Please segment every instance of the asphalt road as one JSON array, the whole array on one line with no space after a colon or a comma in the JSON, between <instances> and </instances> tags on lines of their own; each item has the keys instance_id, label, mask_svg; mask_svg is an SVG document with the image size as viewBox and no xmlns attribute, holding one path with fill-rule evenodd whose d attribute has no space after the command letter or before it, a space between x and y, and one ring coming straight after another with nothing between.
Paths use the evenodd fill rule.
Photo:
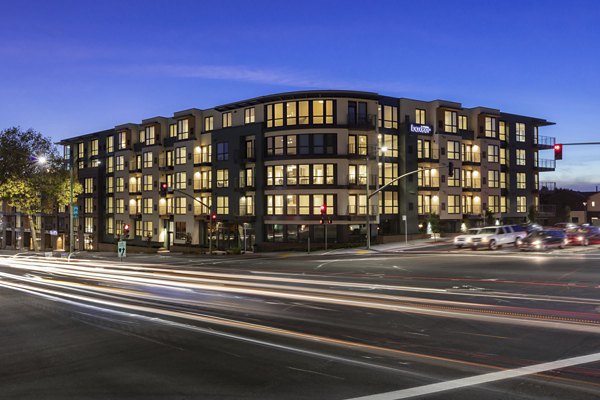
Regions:
<instances>
[{"instance_id":1,"label":"asphalt road","mask_svg":"<svg viewBox=\"0 0 600 400\"><path fill-rule=\"evenodd\" d=\"M59 260L0 257L0 399L350 399L596 399L600 397L600 255L596 250L522 254L511 251L449 251L437 246L426 253L410 252L395 254L357 253L303 255L283 254L259 257L134 257L126 263L107 260L85 260L69 263Z\"/></svg>"}]
</instances>

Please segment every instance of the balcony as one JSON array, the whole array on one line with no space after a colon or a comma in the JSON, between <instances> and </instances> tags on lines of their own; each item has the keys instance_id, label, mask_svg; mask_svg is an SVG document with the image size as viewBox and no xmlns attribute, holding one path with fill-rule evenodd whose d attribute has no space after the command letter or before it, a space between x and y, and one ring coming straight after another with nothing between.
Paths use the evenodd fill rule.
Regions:
<instances>
[{"instance_id":1,"label":"balcony","mask_svg":"<svg viewBox=\"0 0 600 400\"><path fill-rule=\"evenodd\" d=\"M466 191L471 191L475 190L476 191L480 191L481 189L481 182L480 178L473 178L469 179L463 179L462 184L463 190Z\"/></svg>"},{"instance_id":2,"label":"balcony","mask_svg":"<svg viewBox=\"0 0 600 400\"><path fill-rule=\"evenodd\" d=\"M555 137L543 136L538 136L538 138L536 146L540 149L552 149L555 143Z\"/></svg>"},{"instance_id":3,"label":"balcony","mask_svg":"<svg viewBox=\"0 0 600 400\"><path fill-rule=\"evenodd\" d=\"M211 163L210 156L208 153L196 152L194 154L194 165L206 164L210 164Z\"/></svg>"},{"instance_id":4,"label":"balcony","mask_svg":"<svg viewBox=\"0 0 600 400\"><path fill-rule=\"evenodd\" d=\"M538 159L535 164L535 168L536 168L540 171L554 171L555 169L555 160L551 159Z\"/></svg>"},{"instance_id":5,"label":"balcony","mask_svg":"<svg viewBox=\"0 0 600 400\"><path fill-rule=\"evenodd\" d=\"M550 191L555 191L556 189L556 182L540 182L539 185L539 190L543 192Z\"/></svg>"},{"instance_id":6,"label":"balcony","mask_svg":"<svg viewBox=\"0 0 600 400\"><path fill-rule=\"evenodd\" d=\"M417 157L419 161L438 161L439 159L439 148L435 147L429 150L429 151L421 149L418 152Z\"/></svg>"},{"instance_id":7,"label":"balcony","mask_svg":"<svg viewBox=\"0 0 600 400\"><path fill-rule=\"evenodd\" d=\"M376 116L372 114L366 115L355 115L353 119L351 115L349 116L347 125L349 129L356 130L363 130L367 131L375 129Z\"/></svg>"},{"instance_id":8,"label":"balcony","mask_svg":"<svg viewBox=\"0 0 600 400\"><path fill-rule=\"evenodd\" d=\"M438 189L440 185L440 182L439 177L435 176L436 177L425 177L423 178L419 177L418 182L418 186L419 190L426 190L432 188Z\"/></svg>"},{"instance_id":9,"label":"balcony","mask_svg":"<svg viewBox=\"0 0 600 400\"><path fill-rule=\"evenodd\" d=\"M465 151L462 155L462 162L466 164L473 163L481 163L481 154L478 150L477 152Z\"/></svg>"}]
</instances>

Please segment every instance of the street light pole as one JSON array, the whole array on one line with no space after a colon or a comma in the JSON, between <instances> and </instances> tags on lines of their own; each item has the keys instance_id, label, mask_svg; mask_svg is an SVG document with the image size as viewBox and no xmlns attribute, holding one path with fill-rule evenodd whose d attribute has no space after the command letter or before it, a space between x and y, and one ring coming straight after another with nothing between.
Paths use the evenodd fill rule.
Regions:
<instances>
[{"instance_id":1,"label":"street light pole","mask_svg":"<svg viewBox=\"0 0 600 400\"><path fill-rule=\"evenodd\" d=\"M74 221L73 208L74 181L73 168L72 155L69 151L69 159L70 185L69 208L69 257L73 253L74 247L74 236L73 225Z\"/></svg>"},{"instance_id":2,"label":"street light pole","mask_svg":"<svg viewBox=\"0 0 600 400\"><path fill-rule=\"evenodd\" d=\"M371 245L370 216L370 199L374 194L379 192L379 151L380 145L379 122L380 107L378 104L377 113L374 118L375 122L375 128L377 144L375 150L375 155L377 171L376 180L376 190L374 193L370 193L370 187L369 152L369 147L367 144L366 169L366 249L370 251ZM378 204L377 207L378 210Z\"/></svg>"}]
</instances>

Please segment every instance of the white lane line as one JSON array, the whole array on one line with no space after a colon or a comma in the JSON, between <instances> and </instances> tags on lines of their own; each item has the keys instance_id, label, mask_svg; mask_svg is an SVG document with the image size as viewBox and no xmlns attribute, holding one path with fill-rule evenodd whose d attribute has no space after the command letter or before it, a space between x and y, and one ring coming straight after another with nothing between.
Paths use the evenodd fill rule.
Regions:
<instances>
[{"instance_id":1,"label":"white lane line","mask_svg":"<svg viewBox=\"0 0 600 400\"><path fill-rule=\"evenodd\" d=\"M550 371L588 363L600 361L600 353L592 354L544 363L518 368L469 377L422 386L390 392L349 399L347 400L394 400L405 399L420 396L487 383Z\"/></svg>"}]
</instances>

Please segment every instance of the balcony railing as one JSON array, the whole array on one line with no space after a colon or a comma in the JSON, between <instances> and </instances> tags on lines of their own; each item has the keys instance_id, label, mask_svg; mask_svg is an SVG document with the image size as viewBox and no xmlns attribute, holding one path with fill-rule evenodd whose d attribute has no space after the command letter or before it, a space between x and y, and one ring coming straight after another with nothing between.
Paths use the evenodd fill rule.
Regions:
<instances>
[{"instance_id":1,"label":"balcony railing","mask_svg":"<svg viewBox=\"0 0 600 400\"><path fill-rule=\"evenodd\" d=\"M353 129L368 130L375 130L375 123L376 119L375 115L369 114L367 115L355 115L355 119L349 118L347 122L349 128Z\"/></svg>"},{"instance_id":2,"label":"balcony railing","mask_svg":"<svg viewBox=\"0 0 600 400\"><path fill-rule=\"evenodd\" d=\"M471 152L467 151L462 154L462 161L465 162L469 162L480 163L481 161L481 153L479 152Z\"/></svg>"},{"instance_id":3,"label":"balcony railing","mask_svg":"<svg viewBox=\"0 0 600 400\"><path fill-rule=\"evenodd\" d=\"M552 204L541 204L536 208L536 212L539 217L552 217L556 216L556 205Z\"/></svg>"},{"instance_id":4,"label":"balcony railing","mask_svg":"<svg viewBox=\"0 0 600 400\"><path fill-rule=\"evenodd\" d=\"M539 190L542 191L552 191L556 190L556 182L540 182L539 185Z\"/></svg>"},{"instance_id":5,"label":"balcony railing","mask_svg":"<svg viewBox=\"0 0 600 400\"><path fill-rule=\"evenodd\" d=\"M549 159L538 159L535 165L540 171L554 171L555 169L555 160Z\"/></svg>"},{"instance_id":6,"label":"balcony railing","mask_svg":"<svg viewBox=\"0 0 600 400\"><path fill-rule=\"evenodd\" d=\"M556 141L555 137L543 136L538 136L537 147L539 148L543 148L547 149L553 147Z\"/></svg>"}]
</instances>

